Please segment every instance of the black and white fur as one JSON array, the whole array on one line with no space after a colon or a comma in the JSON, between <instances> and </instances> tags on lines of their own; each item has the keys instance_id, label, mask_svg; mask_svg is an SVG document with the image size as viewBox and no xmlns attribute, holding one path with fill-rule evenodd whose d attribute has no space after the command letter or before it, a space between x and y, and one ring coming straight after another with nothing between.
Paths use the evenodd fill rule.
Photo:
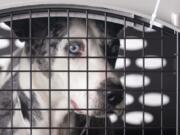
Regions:
<instances>
[{"instance_id":1,"label":"black and white fur","mask_svg":"<svg viewBox=\"0 0 180 135\"><path fill-rule=\"evenodd\" d=\"M68 112L67 108L69 107L75 110L70 114L76 113L86 115L87 113L87 99L88 101L88 109L105 109L105 92L102 90L105 89L105 81L107 76L107 89L119 89L119 92L115 93L120 96L117 102L122 103L123 97L122 87L116 74L112 72L105 72L107 66L107 70L113 70L119 48L119 39L97 39L104 36L104 23L92 20L88 21L88 37L97 37L88 40L85 38L87 34L86 27L86 21L82 19L70 19L69 26L68 26L65 18L51 18L49 26L51 27L48 31L48 23L47 18L40 18L38 19L32 19L31 32L29 30L29 19L14 21L12 29L13 29L14 33L18 38L26 43L24 48L15 52L14 56L25 57L32 56L32 58L23 58L17 59L13 58L13 63L11 63L7 69L13 68L13 70L26 71L34 70L40 72L18 72L10 74L6 73L2 73L0 79L0 88L6 90L1 92L0 105L1 108L9 108L9 110L0 113L0 127L12 127L11 119L13 118L13 127L27 127L26 129L13 129L14 135L30 135L30 130L28 127L33 126L37 128L32 130L32 135L49 135L49 129L38 129L38 127L49 127L50 122L52 127L60 128L61 127L68 127L68 120L66 119ZM122 27L115 24L107 23L107 37L116 37L116 35ZM77 54L68 54L72 58L67 59L69 48L72 44L79 44L81 48ZM96 117L104 116L103 110L89 110L88 112L89 116ZM57 129L51 129L51 135L66 135L68 130ZM107 102L107 111L112 111L116 104L111 104ZM11 134L10 130L1 130L0 135L7 135ZM49 104L51 101L51 118L49 118L49 111L37 110L40 109L49 109ZM69 68L70 71L80 70L86 72L67 72ZM51 98L49 98L49 92L48 90L51 85ZM88 58L88 64L86 56L89 57L105 57L103 58ZM87 69L97 71L93 72L86 73ZM49 52L52 58L42 58L45 56L49 56ZM11 110L12 106L16 109L20 109L19 111ZM71 125L73 126L74 122L73 117L71 119ZM31 36L31 37L36 37L31 40L26 39ZM12 84L14 89L13 94L11 94ZM105 55L109 56L106 63ZM54 37L48 41L47 37ZM31 116L31 107L33 108L32 113L32 119ZM65 72L52 72L55 71L61 71L67 71ZM51 70L51 73L42 71L48 71ZM68 36L73 38L68 40ZM13 81L11 81L11 76L13 76ZM89 90L87 95L87 85ZM107 43L107 49L104 48ZM68 94L70 95L69 99L68 103ZM71 89L68 93L67 89ZM87 76L88 78L88 86L87 83ZM69 34L67 30L67 29L69 29ZM28 89L34 89L31 91ZM58 110L52 110L54 109L60 109ZM77 110L79 109L85 109L83 110Z\"/></svg>"}]
</instances>

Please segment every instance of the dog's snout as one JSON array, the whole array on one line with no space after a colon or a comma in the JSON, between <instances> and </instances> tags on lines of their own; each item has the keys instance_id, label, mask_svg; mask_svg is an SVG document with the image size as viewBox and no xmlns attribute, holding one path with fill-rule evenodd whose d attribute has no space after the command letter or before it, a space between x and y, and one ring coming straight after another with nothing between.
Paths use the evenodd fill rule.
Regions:
<instances>
[{"instance_id":1,"label":"dog's snout","mask_svg":"<svg viewBox=\"0 0 180 135\"><path fill-rule=\"evenodd\" d=\"M122 86L120 82L118 83L114 83L113 81L109 81L111 82L108 82L107 89L107 100L110 105L115 106L119 104L123 99L123 90Z\"/></svg>"},{"instance_id":2,"label":"dog's snout","mask_svg":"<svg viewBox=\"0 0 180 135\"><path fill-rule=\"evenodd\" d=\"M123 92L123 88L119 80L118 79L114 79L110 78L108 79L104 81L103 81L101 86L103 87L104 90L105 88L104 95L106 95L106 100L109 106L110 105L112 107L114 107L119 104L123 101L123 97L124 93Z\"/></svg>"},{"instance_id":3,"label":"dog's snout","mask_svg":"<svg viewBox=\"0 0 180 135\"><path fill-rule=\"evenodd\" d=\"M121 102L123 98L123 93L118 91L108 91L107 94L107 100L110 105L115 106Z\"/></svg>"}]
</instances>

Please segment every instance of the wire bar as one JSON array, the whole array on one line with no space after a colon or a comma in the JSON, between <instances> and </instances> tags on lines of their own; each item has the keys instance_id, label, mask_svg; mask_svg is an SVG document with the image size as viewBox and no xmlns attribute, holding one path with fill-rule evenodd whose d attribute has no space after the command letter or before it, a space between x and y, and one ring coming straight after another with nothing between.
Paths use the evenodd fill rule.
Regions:
<instances>
[{"instance_id":1,"label":"wire bar","mask_svg":"<svg viewBox=\"0 0 180 135\"><path fill-rule=\"evenodd\" d=\"M0 101L0 119L1 121L1 112L10 112L11 119L8 126L2 126L0 121L0 134L7 130L9 134L16 135L16 132L21 130L26 132L30 135L37 133L36 131L43 131L44 135L54 135L62 133L69 135L91 135L95 133L98 135L120 135L118 134L128 135L132 133L135 134L147 135L150 130L153 134L153 131L160 135L166 135L170 132L174 135L179 135L179 33L170 29L156 27L152 25L152 30L148 31L149 24L147 22L106 10L93 10L90 8L66 7L55 7L49 6L38 8L29 8L20 10L8 11L3 11L1 16L8 18L10 28L10 34L5 36L1 36L0 40L6 40L10 41L10 48L8 51L11 55L1 55L0 49L0 60L10 60L8 69L0 68L0 80L1 74L5 74L9 80L2 79L5 86L8 81L10 81L11 88L0 87L0 97L2 92L11 92L11 108L2 106ZM51 51L53 46L51 42L55 40L60 42L66 40L69 48L72 40L81 40L85 42L87 48L85 56L72 56L68 49L67 56L54 55ZM124 101L120 107L113 107L113 113L122 111L122 115L117 116L117 120L111 119L111 115L108 111L110 106L108 97L110 92L119 92L119 88L115 87L109 88L109 74L116 76L120 81L123 87L121 90ZM46 13L45 17L47 26L46 36L34 35L34 19L40 19L33 16L37 13ZM53 36L52 28L57 22L51 21L55 18L54 13L64 14L64 17L56 16L65 20L66 36ZM28 36L17 37L15 30L16 28L17 16L22 14L27 15L26 22L28 19L28 30L25 32ZM39 54L36 56L33 55L33 44L35 40L47 41L48 47L48 55ZM82 20L84 27L86 33L82 36L72 36L71 25L74 18ZM44 73L48 79L48 85L38 89L33 87L33 74ZM86 95L85 102L86 106L82 107L74 108L72 104L72 96L74 92L80 93L84 91ZM65 104L67 104L66 108L53 106L53 92L66 93L67 100ZM59 88L56 89L53 83L53 74L65 73L67 80L67 86L61 89ZM16 78L14 76L18 74L28 74L28 78L30 87L22 89L15 87ZM73 74L86 74L83 81L87 84L81 88L71 88L72 83L71 80ZM17 48L15 41L20 39L26 41L24 48L29 47L29 52L27 56L18 55L14 54ZM34 95L45 92L48 96L47 102L48 106L34 107L35 102ZM103 108L91 107L93 97L91 97L91 93L103 93L101 96L104 104ZM103 88L91 88L91 84L93 73L100 74L105 78L99 86L103 85ZM159 106L148 105L148 101L147 94L150 92L159 93L160 97L159 102ZM17 108L15 100L22 93L29 93L29 105L24 110L22 100ZM36 126L34 114L38 112L42 113L44 112L48 114L46 123ZM68 118L65 124L54 125L56 112L65 112ZM118 56L108 54L110 50L109 43L114 40L119 40L121 46L118 48ZM15 115L18 111L24 117L29 117L29 125L16 125ZM48 64L47 69L33 69L34 59L48 60ZM67 69L62 69L59 67L53 70L53 64L54 60L62 60L67 59ZM76 59L86 61L85 69L71 69L71 66ZM128 50L129 45L128 40L133 40L141 41L141 49L133 50ZM26 69L16 68L15 62L18 60L29 60L30 64ZM96 41L102 50L102 55L91 55L91 50ZM153 63L147 63L148 59L155 60L160 59L160 66L156 69L148 69L146 65L154 66ZM137 111L142 112L140 117L132 117L136 120L140 119L140 123L131 123L133 120L129 118L129 114ZM92 67L96 67L97 65L92 66L91 60L95 60L99 61L104 60L104 68L97 69ZM92 35L91 23L94 22L99 30L94 32L103 32L99 35ZM109 60L115 59L117 65L117 60L121 60L122 67L119 68L110 64ZM138 78L133 80L129 79L128 75L139 75L143 77L141 82ZM91 117L91 113L101 111L104 114L100 118L95 116ZM111 32L115 32L117 23L121 28L116 35L110 36ZM147 114L148 110L152 116L152 122L148 122ZM100 16L104 18L94 20L90 17L94 15ZM81 18L72 17L78 13L84 16ZM128 95L132 95L133 98L130 104ZM141 59L141 66L138 66L137 59ZM111 18L119 20L115 23L111 22ZM82 115L75 112L86 112ZM166 96L171 98L166 102ZM136 84L141 84L141 86L136 87ZM166 118L167 116L172 117L172 119ZM104 44L104 49L100 44ZM149 77L149 82L145 79ZM129 86L131 83L135 86ZM175 98L169 95L175 95ZM121 77L124 77L122 82ZM91 42L94 41L92 46ZM122 42L124 46L122 48ZM155 85L155 87L150 86Z\"/></svg>"}]
</instances>

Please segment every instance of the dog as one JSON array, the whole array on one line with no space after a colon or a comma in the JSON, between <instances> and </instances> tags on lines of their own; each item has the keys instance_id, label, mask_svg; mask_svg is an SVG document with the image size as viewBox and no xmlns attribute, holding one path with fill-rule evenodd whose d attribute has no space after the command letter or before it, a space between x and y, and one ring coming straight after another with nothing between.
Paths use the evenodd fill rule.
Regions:
<instances>
[{"instance_id":1,"label":"dog","mask_svg":"<svg viewBox=\"0 0 180 135\"><path fill-rule=\"evenodd\" d=\"M69 19L58 17L53 17L49 20L46 18L36 18L19 20L5 23L11 27L12 25L13 35L23 42L25 42L25 47L16 51L13 55L18 58L13 58L7 69L18 72L6 73L2 73L0 86L3 91L1 91L0 106L2 108L6 108L8 109L0 114L0 127L14 127L13 131L4 129L0 131L0 135L8 135L13 133L15 135L29 135L31 131L33 135L38 135L42 134L47 135L67 135L70 131L65 127L75 126L75 119L73 118L73 114L86 115L90 117L104 117L106 110L107 115L113 112L120 114L121 110L115 110L115 108L123 103L123 88L117 74L113 72L106 72L113 70L119 50L119 40L117 37L118 32L122 29L122 26L114 23L105 23L102 21L88 20L88 22L84 19ZM12 84L13 86L13 95L12 92ZM50 126L51 130L48 129Z\"/></svg>"}]
</instances>

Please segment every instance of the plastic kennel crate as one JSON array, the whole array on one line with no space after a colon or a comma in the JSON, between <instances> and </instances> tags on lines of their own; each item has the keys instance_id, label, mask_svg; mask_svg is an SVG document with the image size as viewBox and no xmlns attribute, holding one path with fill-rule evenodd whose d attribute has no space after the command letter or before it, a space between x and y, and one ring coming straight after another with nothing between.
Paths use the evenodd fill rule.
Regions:
<instances>
[{"instance_id":1,"label":"plastic kennel crate","mask_svg":"<svg viewBox=\"0 0 180 135\"><path fill-rule=\"evenodd\" d=\"M11 1L7 0L0 2L0 56L0 129L0 135L17 135L17 130L29 130L28 135L34 135L33 130L40 129L45 130L49 130L48 135L53 134L52 130L67 129L67 134L80 135L148 135L152 134L157 135L179 135L179 33L180 19L178 14L179 10L179 1L173 0L170 7L167 0L161 1L156 15L157 17L154 21L152 15L157 1L148 1L136 0L136 2L129 0L122 2L115 0L110 1L106 0L102 1L77 1L67 0L66 2L54 1L25 1L17 0ZM95 20L103 23L103 27L105 32L105 37L89 37L87 33L84 37L71 37L69 34L65 39L70 40L74 38L80 39L91 40L100 38L105 41L112 39L106 35L107 24L120 25L121 29L116 37L111 37L119 40L121 46L118 48L118 56L113 70L109 71L106 66L101 72L106 72L106 80L108 72L114 72L118 75L123 87L124 102L121 109L123 110L122 114L118 116L114 114L107 115L107 109L104 110L105 116L100 118L92 117L88 115L89 107L85 108L87 115L74 114L77 120L75 126L72 127L70 123L70 114L73 110L68 107L64 109L68 111L69 122L66 127L53 127L51 124L51 112L61 110L52 108L51 103L51 95L53 91L59 91L61 90L51 88L51 78L49 77L48 89L33 89L31 85L33 72L45 72L49 74L59 72L68 72L68 89L65 90L68 92L68 103L70 98L70 72L87 73L97 72L88 70L88 60L91 59L103 58L107 60L108 56L100 57L83 57L87 62L87 69L82 71L78 70L71 71L69 66L70 56L64 57L68 62L68 67L66 71L62 70L52 71L51 69L38 71L32 69L32 62L29 66L29 70L18 70L13 68L14 60L27 58L32 59L33 55L27 56L13 56L16 50L24 48L25 44L22 40L28 40L31 49L31 41L37 39L42 38L48 42L53 39L63 39L63 37L50 37L50 30L51 18L56 17L65 19L68 27L70 19L74 18L79 19L84 19L86 23L86 30L89 20ZM48 112L49 127L45 127L41 126L37 127L33 126L32 117L34 109L32 103L32 91L48 92L49 97L48 101L50 106L47 108L35 109L38 111ZM19 108L15 108L13 99L15 91L20 92L24 91L30 93L30 108L25 108L30 116L29 120L30 122L28 126L18 126L13 124L16 119L12 117L16 112L20 112L24 109L22 103ZM32 33L31 29L33 26L32 20L36 18L45 18L48 24L48 33L46 37L32 37ZM19 89L14 87L14 76L15 72L30 73L30 85L29 89ZM16 37L13 32L14 24L20 20L26 20L28 24L26 28L28 35L27 37ZM7 75L12 85L8 89L3 88L2 82L6 80ZM49 60L48 66L51 66L50 58L63 58L60 56L49 56L38 56L39 60L45 58ZM88 87L88 77L86 77L87 87L84 91L90 91ZM12 114L6 120L4 116L9 112ZM3 122L10 120L9 124L4 127ZM11 104L11 108L7 108L6 104ZM7 92L10 94L6 97L3 94ZM11 99L4 103L8 97ZM9 26L4 23L8 22ZM47 134L42 132L43 135ZM112 28L114 32L116 30ZM107 92L106 86L105 91Z\"/></svg>"}]
</instances>

